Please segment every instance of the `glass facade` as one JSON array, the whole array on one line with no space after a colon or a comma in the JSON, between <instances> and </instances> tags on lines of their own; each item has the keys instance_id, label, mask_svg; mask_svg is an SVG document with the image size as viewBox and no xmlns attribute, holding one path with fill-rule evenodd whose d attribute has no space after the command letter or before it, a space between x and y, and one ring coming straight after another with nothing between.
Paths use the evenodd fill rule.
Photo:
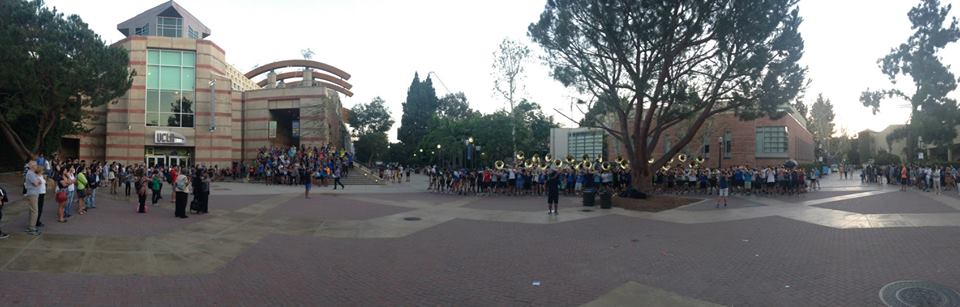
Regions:
<instances>
[{"instance_id":1,"label":"glass facade","mask_svg":"<svg viewBox=\"0 0 960 307\"><path fill-rule=\"evenodd\" d=\"M756 156L761 157L786 157L788 148L788 134L786 126L771 126L767 127L756 127Z\"/></svg>"},{"instance_id":2,"label":"glass facade","mask_svg":"<svg viewBox=\"0 0 960 307\"><path fill-rule=\"evenodd\" d=\"M151 126L176 127L194 127L194 110L196 75L196 53L191 51L148 49L147 56L147 77L145 107L146 125Z\"/></svg>"},{"instance_id":3,"label":"glass facade","mask_svg":"<svg viewBox=\"0 0 960 307\"><path fill-rule=\"evenodd\" d=\"M182 37L182 33L183 19L176 17L168 17L158 16L157 35L161 36L170 37Z\"/></svg>"}]
</instances>

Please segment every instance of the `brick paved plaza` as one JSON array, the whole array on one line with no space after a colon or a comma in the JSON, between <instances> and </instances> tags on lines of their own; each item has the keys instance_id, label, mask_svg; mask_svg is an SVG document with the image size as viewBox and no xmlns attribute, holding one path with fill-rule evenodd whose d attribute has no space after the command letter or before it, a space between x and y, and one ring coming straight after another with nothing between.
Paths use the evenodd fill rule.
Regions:
<instances>
[{"instance_id":1,"label":"brick paved plaza","mask_svg":"<svg viewBox=\"0 0 960 307\"><path fill-rule=\"evenodd\" d=\"M546 306L591 305L750 306L882 306L878 293L882 286L898 280L924 280L960 290L960 199L954 190L941 196L880 186L827 180L825 190L798 197L734 197L728 209L714 209L710 201L655 214L611 209L582 212L577 199L562 198L559 217L547 217L542 198L466 197L421 192L423 184L358 187L303 199L298 188L226 183L216 184L209 215L175 220L168 198L146 215L134 214L133 202L101 195L98 208L63 225L53 221L55 205L48 204L44 211L45 233L38 237L21 234L26 218L19 213L20 202L6 208L2 228L14 234L0 245L0 305L115 306L142 305L171 306L252 306L275 305L336 306Z\"/></svg>"}]
</instances>

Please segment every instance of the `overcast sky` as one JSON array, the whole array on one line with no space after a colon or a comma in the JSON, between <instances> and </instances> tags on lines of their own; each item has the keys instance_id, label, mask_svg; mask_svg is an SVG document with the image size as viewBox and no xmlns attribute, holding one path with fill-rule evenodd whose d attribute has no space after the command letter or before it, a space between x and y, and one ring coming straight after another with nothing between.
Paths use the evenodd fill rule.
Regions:
<instances>
[{"instance_id":1,"label":"overcast sky","mask_svg":"<svg viewBox=\"0 0 960 307\"><path fill-rule=\"evenodd\" d=\"M343 97L345 107L367 102L377 95L386 100L396 122L390 136L394 141L402 111L402 104L415 71L423 78L433 71L438 96L463 90L473 108L488 113L507 106L503 99L494 95L491 73L492 53L503 38L524 41L539 53L538 49L526 36L526 28L542 11L545 0L418 0L396 1L377 0L271 1L237 0L183 0L178 2L212 30L208 38L225 49L227 61L243 72L273 61L302 58L300 51L308 47L315 52L313 59L338 67L352 74L354 97ZM877 67L877 61L912 33L905 13L919 1L901 0L801 0L799 6L804 20L801 30L805 43L803 62L809 69L810 86L804 99L809 106L820 92L835 105L837 127L852 133L865 129L881 130L889 124L904 123L910 109L896 106L899 102L882 105L880 114L874 115L857 100L863 89L888 87L889 83ZM156 0L46 0L47 4L69 14L77 14L110 44L124 38L116 29L117 24L163 2ZM550 77L540 60L530 64L524 96L539 103L548 115L556 114L554 108L578 118L583 116L575 109L571 110L571 94ZM957 63L959 50L955 45L942 53L947 63ZM557 114L556 120L567 127L575 124Z\"/></svg>"}]
</instances>

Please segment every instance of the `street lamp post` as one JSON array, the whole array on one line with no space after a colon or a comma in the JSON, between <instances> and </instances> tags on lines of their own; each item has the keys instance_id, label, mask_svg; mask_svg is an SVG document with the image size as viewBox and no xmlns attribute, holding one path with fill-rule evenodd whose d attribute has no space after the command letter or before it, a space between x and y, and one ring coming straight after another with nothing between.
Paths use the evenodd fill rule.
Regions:
<instances>
[{"instance_id":1,"label":"street lamp post","mask_svg":"<svg viewBox=\"0 0 960 307\"><path fill-rule=\"evenodd\" d=\"M441 144L437 144L436 149L437 147L438 161L441 165L441 169L443 167L442 152L441 148L442 148Z\"/></svg>"},{"instance_id":2,"label":"street lamp post","mask_svg":"<svg viewBox=\"0 0 960 307\"><path fill-rule=\"evenodd\" d=\"M723 148L724 138L725 137L722 136L718 137L718 169L722 168Z\"/></svg>"}]
</instances>

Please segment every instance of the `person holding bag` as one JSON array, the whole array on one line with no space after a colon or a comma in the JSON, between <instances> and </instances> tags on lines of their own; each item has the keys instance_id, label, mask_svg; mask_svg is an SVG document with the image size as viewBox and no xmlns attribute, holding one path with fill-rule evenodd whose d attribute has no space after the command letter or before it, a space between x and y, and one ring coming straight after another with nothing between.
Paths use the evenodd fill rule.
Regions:
<instances>
[{"instance_id":1,"label":"person holding bag","mask_svg":"<svg viewBox=\"0 0 960 307\"><path fill-rule=\"evenodd\" d=\"M66 222L65 216L65 212L66 204L68 199L67 190L69 186L69 179L67 176L67 170L64 168L59 171L56 175L55 179L56 185L56 200L58 204L57 218L57 222L62 223Z\"/></svg>"}]
</instances>

